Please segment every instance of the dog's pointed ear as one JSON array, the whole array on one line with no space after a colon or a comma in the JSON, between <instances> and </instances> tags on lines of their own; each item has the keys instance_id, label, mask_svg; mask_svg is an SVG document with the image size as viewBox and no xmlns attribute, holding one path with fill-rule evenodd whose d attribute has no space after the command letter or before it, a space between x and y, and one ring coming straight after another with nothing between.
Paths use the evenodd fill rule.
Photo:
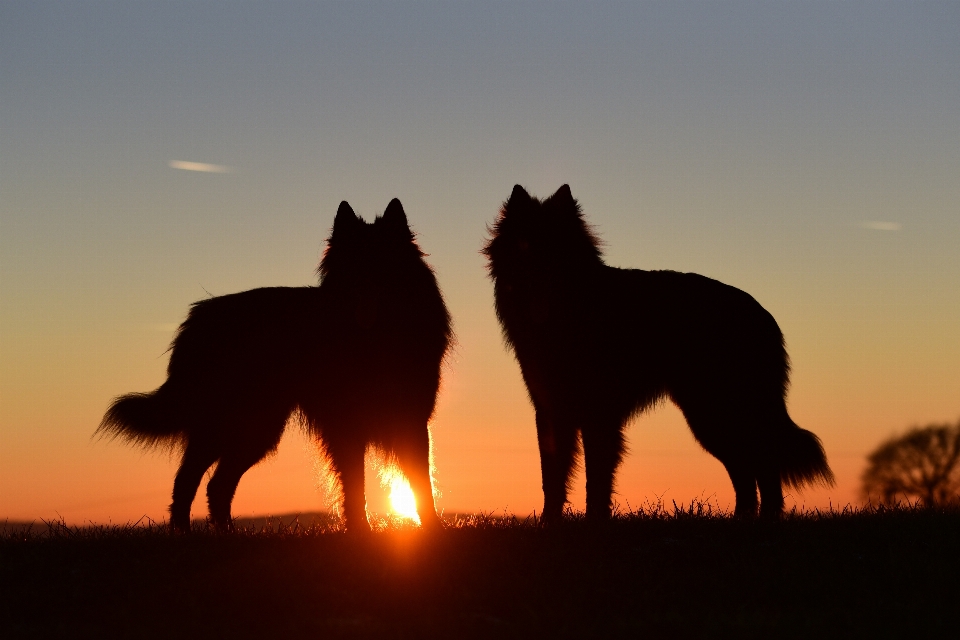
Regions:
<instances>
[{"instance_id":1,"label":"dog's pointed ear","mask_svg":"<svg viewBox=\"0 0 960 640\"><path fill-rule=\"evenodd\" d=\"M384 213L377 221L390 233L406 240L412 239L412 233L409 228L407 218L402 205L398 198L394 198L388 205Z\"/></svg>"},{"instance_id":2,"label":"dog's pointed ear","mask_svg":"<svg viewBox=\"0 0 960 640\"><path fill-rule=\"evenodd\" d=\"M389 203L382 217L383 223L390 227L408 229L408 222L402 205L398 198L394 198Z\"/></svg>"},{"instance_id":3,"label":"dog's pointed ear","mask_svg":"<svg viewBox=\"0 0 960 640\"><path fill-rule=\"evenodd\" d=\"M579 205L572 195L571 189L568 184L564 184L551 196L544 202L549 204L553 210L565 214L570 214L579 215L580 211Z\"/></svg>"},{"instance_id":4,"label":"dog's pointed ear","mask_svg":"<svg viewBox=\"0 0 960 640\"><path fill-rule=\"evenodd\" d=\"M501 217L509 215L512 217L525 217L534 202L536 202L523 187L518 184L515 185L509 198L503 205L501 209Z\"/></svg>"},{"instance_id":5,"label":"dog's pointed ear","mask_svg":"<svg viewBox=\"0 0 960 640\"><path fill-rule=\"evenodd\" d=\"M563 184L550 198L559 202L575 202L570 188L568 184Z\"/></svg>"},{"instance_id":6,"label":"dog's pointed ear","mask_svg":"<svg viewBox=\"0 0 960 640\"><path fill-rule=\"evenodd\" d=\"M360 220L351 207L346 201L342 201L339 206L334 222L332 236L343 236L348 235L364 224L362 220Z\"/></svg>"},{"instance_id":7,"label":"dog's pointed ear","mask_svg":"<svg viewBox=\"0 0 960 640\"><path fill-rule=\"evenodd\" d=\"M514 187L510 197L508 200L507 204L516 204L528 202L531 198L527 191L520 185L516 184Z\"/></svg>"}]
</instances>

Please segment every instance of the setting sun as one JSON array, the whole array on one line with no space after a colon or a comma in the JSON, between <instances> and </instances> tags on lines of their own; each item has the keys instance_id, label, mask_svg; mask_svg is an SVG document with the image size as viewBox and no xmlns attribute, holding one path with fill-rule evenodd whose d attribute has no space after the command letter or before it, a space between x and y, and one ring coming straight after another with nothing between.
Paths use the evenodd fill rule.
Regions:
<instances>
[{"instance_id":1,"label":"setting sun","mask_svg":"<svg viewBox=\"0 0 960 640\"><path fill-rule=\"evenodd\" d=\"M389 503L392 514L404 518L411 519L419 525L420 519L417 512L416 499L409 482L395 465L385 465L382 469L380 474L381 484L389 493Z\"/></svg>"}]
</instances>

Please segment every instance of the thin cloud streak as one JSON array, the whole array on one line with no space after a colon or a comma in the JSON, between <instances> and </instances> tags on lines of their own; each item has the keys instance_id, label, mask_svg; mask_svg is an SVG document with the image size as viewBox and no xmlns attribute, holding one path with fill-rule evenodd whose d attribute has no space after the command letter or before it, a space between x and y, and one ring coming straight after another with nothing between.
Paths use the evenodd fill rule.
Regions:
<instances>
[{"instance_id":1,"label":"thin cloud streak","mask_svg":"<svg viewBox=\"0 0 960 640\"><path fill-rule=\"evenodd\" d=\"M189 171L216 173L231 173L234 169L228 166L180 160L172 160L168 163L171 168Z\"/></svg>"},{"instance_id":2,"label":"thin cloud streak","mask_svg":"<svg viewBox=\"0 0 960 640\"><path fill-rule=\"evenodd\" d=\"M882 231L897 231L901 230L902 226L901 224L896 222L876 221L864 221L860 223L860 228Z\"/></svg>"}]
</instances>

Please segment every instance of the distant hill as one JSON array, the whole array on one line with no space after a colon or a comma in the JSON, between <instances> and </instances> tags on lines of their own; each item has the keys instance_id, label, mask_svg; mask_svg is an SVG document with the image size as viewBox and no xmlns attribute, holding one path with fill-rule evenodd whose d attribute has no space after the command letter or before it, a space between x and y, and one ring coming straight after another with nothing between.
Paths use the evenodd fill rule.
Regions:
<instances>
[{"instance_id":1,"label":"distant hill","mask_svg":"<svg viewBox=\"0 0 960 640\"><path fill-rule=\"evenodd\" d=\"M8 520L6 519L0 522L0 533L4 533L8 531L15 531L15 530L44 528L47 526L40 520L30 521Z\"/></svg>"}]
</instances>

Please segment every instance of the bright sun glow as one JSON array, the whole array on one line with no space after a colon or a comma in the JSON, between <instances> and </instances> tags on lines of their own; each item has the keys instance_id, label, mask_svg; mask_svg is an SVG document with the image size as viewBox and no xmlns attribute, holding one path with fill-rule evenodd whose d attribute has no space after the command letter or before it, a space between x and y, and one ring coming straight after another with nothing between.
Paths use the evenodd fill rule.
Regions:
<instances>
[{"instance_id":1,"label":"bright sun glow","mask_svg":"<svg viewBox=\"0 0 960 640\"><path fill-rule=\"evenodd\" d=\"M391 510L395 515L412 520L419 525L420 519L417 510L415 496L409 483L398 468L392 465L385 465L381 472L381 485L389 491L389 501Z\"/></svg>"}]
</instances>

